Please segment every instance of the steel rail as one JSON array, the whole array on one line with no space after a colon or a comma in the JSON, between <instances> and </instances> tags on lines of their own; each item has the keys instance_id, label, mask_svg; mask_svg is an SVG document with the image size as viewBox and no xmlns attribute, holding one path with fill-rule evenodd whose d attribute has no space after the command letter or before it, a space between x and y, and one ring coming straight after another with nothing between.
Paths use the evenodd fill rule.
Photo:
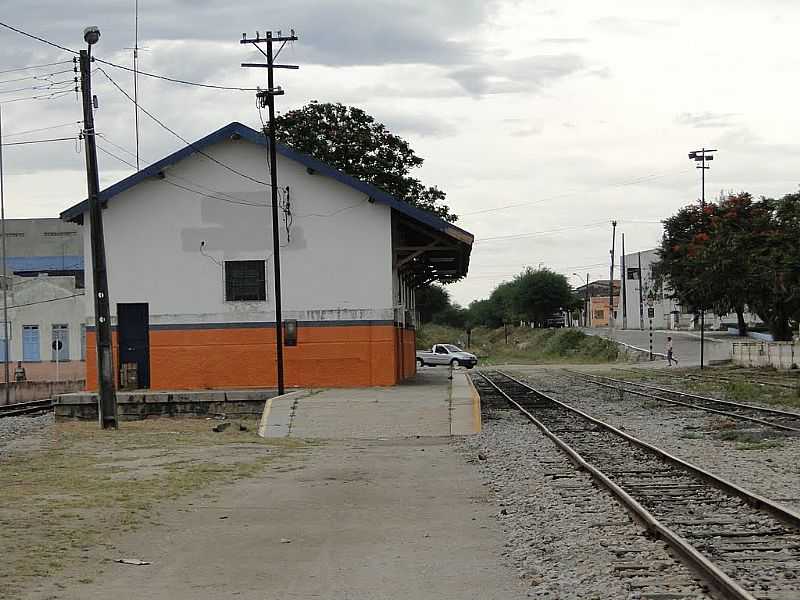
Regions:
<instances>
[{"instance_id":1,"label":"steel rail","mask_svg":"<svg viewBox=\"0 0 800 600\"><path fill-rule=\"evenodd\" d=\"M671 399L645 392L617 387L613 385L590 379L592 377L606 379L624 384L649 388L636 383L564 369L567 373L583 376L586 382L595 385L664 402L725 416L735 419L750 421L764 426L800 434L800 428L788 426L741 414L712 408L678 400ZM760 411L760 408L749 405L739 405L735 403L697 396L671 390L664 389L665 392L693 397L707 401L717 403L738 405L744 408ZM800 414L779 411L775 411L781 416L789 416L800 422ZM765 409L765 412L773 412L772 409ZM661 389L653 387L652 389Z\"/></svg>"},{"instance_id":2,"label":"steel rail","mask_svg":"<svg viewBox=\"0 0 800 600\"><path fill-rule=\"evenodd\" d=\"M538 396L586 419L598 426L619 436L649 452L681 468L689 471L721 490L735 495L757 509L763 509L786 524L800 528L800 513L779 504L765 497L758 495L717 476L695 465L677 457L649 443L638 439L586 413L533 388L529 384L522 382L502 371L497 372L519 385L528 389Z\"/></svg>"},{"instance_id":3,"label":"steel rail","mask_svg":"<svg viewBox=\"0 0 800 600\"><path fill-rule=\"evenodd\" d=\"M727 377L716 374L706 374L702 375L681 373L680 374L670 373L666 371L652 369L648 371L666 377L675 377L679 376L703 382L710 383L716 381L731 383L748 383L763 386L771 386L794 390L798 389L798 385L789 383L785 383L774 381L768 381L760 379L746 380L738 380L735 378ZM633 373L638 372L632 369L626 369L615 367L616 370Z\"/></svg>"},{"instance_id":4,"label":"steel rail","mask_svg":"<svg viewBox=\"0 0 800 600\"><path fill-rule=\"evenodd\" d=\"M706 402L730 406L742 409L751 410L776 416L794 419L800 422L800 413L776 409L714 398L690 393L672 389L655 386L597 375L566 369L562 370L571 373L605 380L666 393L674 394Z\"/></svg>"},{"instance_id":5,"label":"steel rail","mask_svg":"<svg viewBox=\"0 0 800 600\"><path fill-rule=\"evenodd\" d=\"M513 399L483 373L479 374L507 400L533 422L569 456L581 468L591 467L586 470L615 496L648 530L661 537L683 558L706 579L708 583L726 599L751 599L756 598L744 589L714 563L695 549L690 542L659 521L618 485L599 469L589 463L521 405ZM576 415L597 427L621 438L631 444L699 479L719 490L743 501L754 509L772 516L795 529L800 529L800 513L741 487L630 435L534 388L501 371L497 371L498 374L556 407Z\"/></svg>"},{"instance_id":6,"label":"steel rail","mask_svg":"<svg viewBox=\"0 0 800 600\"><path fill-rule=\"evenodd\" d=\"M599 469L588 462L576 451L527 410L515 401L483 373L479 372L482 377L538 428L548 438L580 469L585 471L611 493L623 506L650 534L663 540L694 570L718 593L727 600L758 600L738 584L698 550L687 540L662 523L637 501ZM526 387L538 396L589 419L599 425L605 425L582 412L562 403L499 371L503 375L515 382ZM607 426L609 431L624 435L613 427Z\"/></svg>"},{"instance_id":7,"label":"steel rail","mask_svg":"<svg viewBox=\"0 0 800 600\"><path fill-rule=\"evenodd\" d=\"M0 405L0 418L15 416L17 416L50 410L53 405L52 399L48 399L44 400L40 400L6 405Z\"/></svg>"}]
</instances>

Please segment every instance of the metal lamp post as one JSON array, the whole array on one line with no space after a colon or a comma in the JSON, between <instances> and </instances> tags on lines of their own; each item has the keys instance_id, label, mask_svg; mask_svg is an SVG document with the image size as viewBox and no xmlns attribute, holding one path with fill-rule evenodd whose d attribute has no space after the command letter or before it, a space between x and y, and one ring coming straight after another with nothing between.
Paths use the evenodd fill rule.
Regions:
<instances>
[{"instance_id":1,"label":"metal lamp post","mask_svg":"<svg viewBox=\"0 0 800 600\"><path fill-rule=\"evenodd\" d=\"M688 155L689 159L699 163L696 168L701 170L701 219L705 224L705 170L710 169L710 166L706 166L706 162L714 159L713 153L717 151L716 149L708 149L702 148L699 150L691 151ZM700 307L701 312L700 317L701 324L700 325L701 329L700 336L701 341L700 358L700 369L704 370L704 343L705 305Z\"/></svg>"}]
</instances>

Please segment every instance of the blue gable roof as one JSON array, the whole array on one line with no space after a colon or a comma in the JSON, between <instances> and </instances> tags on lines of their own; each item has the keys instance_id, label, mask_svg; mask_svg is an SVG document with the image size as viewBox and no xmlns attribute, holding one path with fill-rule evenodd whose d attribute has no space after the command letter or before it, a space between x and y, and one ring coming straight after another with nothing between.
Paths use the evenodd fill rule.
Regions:
<instances>
[{"instance_id":1,"label":"blue gable roof","mask_svg":"<svg viewBox=\"0 0 800 600\"><path fill-rule=\"evenodd\" d=\"M316 173L330 177L365 194L378 203L384 204L418 222L424 224L461 242L471 246L474 238L472 234L426 211L422 210L394 197L377 187L354 178L314 158L296 151L285 145L279 143L275 146L278 154L302 164ZM101 191L99 195L100 202L107 202L115 196L148 178L158 176L161 171L196 152L209 146L236 136L262 146L267 145L267 139L263 134L239 122L232 122L216 131ZM61 212L60 218L66 221L77 221L88 209L88 199Z\"/></svg>"}]
</instances>

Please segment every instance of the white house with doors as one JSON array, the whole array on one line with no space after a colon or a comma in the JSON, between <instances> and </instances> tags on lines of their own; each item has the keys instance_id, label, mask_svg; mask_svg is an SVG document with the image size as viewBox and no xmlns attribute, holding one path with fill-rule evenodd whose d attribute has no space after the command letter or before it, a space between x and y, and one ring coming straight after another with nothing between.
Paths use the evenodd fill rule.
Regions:
<instances>
[{"instance_id":1,"label":"white house with doors","mask_svg":"<svg viewBox=\"0 0 800 600\"><path fill-rule=\"evenodd\" d=\"M275 354L274 339L275 311L271 200L264 134L235 121L102 191L103 213L114 341L119 373L136 371L135 388L189 389L275 386ZM312 158L278 144L279 219L286 376L287 385L297 387L391 385L415 373L414 288L431 281L453 281L467 274L473 236L468 232ZM88 203L84 201L61 213L63 219L83 225L87 274L91 268ZM95 333L88 328L87 385L96 386ZM86 322L93 323L92 280L87 275Z\"/></svg>"}]
</instances>

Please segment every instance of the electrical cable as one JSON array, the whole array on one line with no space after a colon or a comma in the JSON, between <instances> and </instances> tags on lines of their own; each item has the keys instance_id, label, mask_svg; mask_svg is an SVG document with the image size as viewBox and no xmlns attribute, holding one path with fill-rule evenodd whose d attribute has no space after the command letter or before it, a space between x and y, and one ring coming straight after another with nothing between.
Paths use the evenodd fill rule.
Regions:
<instances>
[{"instance_id":1,"label":"electrical cable","mask_svg":"<svg viewBox=\"0 0 800 600\"><path fill-rule=\"evenodd\" d=\"M62 297L45 300L36 301L27 303L13 305L9 305L8 309L18 308L23 307L41 304L65 300L78 297L84 297L86 293L81 293Z\"/></svg>"},{"instance_id":2,"label":"electrical cable","mask_svg":"<svg viewBox=\"0 0 800 600\"><path fill-rule=\"evenodd\" d=\"M212 195L223 196L227 197L231 203L241 204L244 203L255 206L268 206L260 203L249 203L219 190L205 186L190 179L173 174L165 175L165 177L171 177L206 191L211 192ZM107 143L135 159L136 155L134 152L112 141L104 134L97 132L96 136L103 139L105 143ZM136 165L115 156L114 157L135 169Z\"/></svg>"},{"instance_id":3,"label":"electrical cable","mask_svg":"<svg viewBox=\"0 0 800 600\"><path fill-rule=\"evenodd\" d=\"M241 172L227 164L206 153L194 144L186 139L169 127L145 108L138 104L140 110L160 126L186 144L196 152L233 173L261 185L271 186L270 183L263 181ZM130 101L135 103L135 101L104 69L100 68L98 70Z\"/></svg>"},{"instance_id":4,"label":"electrical cable","mask_svg":"<svg viewBox=\"0 0 800 600\"><path fill-rule=\"evenodd\" d=\"M36 65L33 65L4 70L0 70L0 75L9 73L25 71L34 69L54 66L71 63L74 61L70 59L68 60L55 62Z\"/></svg>"},{"instance_id":5,"label":"electrical cable","mask_svg":"<svg viewBox=\"0 0 800 600\"><path fill-rule=\"evenodd\" d=\"M685 168L681 168L656 174L653 174L640 177L629 181L625 181L599 188L579 190L576 190L534 200L528 201L463 213L461 213L461 217L500 211L518 207L527 206L578 194L586 194L603 190L640 184L679 173L690 172Z\"/></svg>"},{"instance_id":6,"label":"electrical cable","mask_svg":"<svg viewBox=\"0 0 800 600\"><path fill-rule=\"evenodd\" d=\"M42 80L46 81L50 77L57 75L68 73L73 73L76 71L73 69L68 69L64 70L48 73L43 75L30 75L23 77L12 79L4 80L0 81L0 85L22 81L29 80Z\"/></svg>"},{"instance_id":7,"label":"electrical cable","mask_svg":"<svg viewBox=\"0 0 800 600\"><path fill-rule=\"evenodd\" d=\"M72 93L76 90L71 89L65 90L55 91L49 94L39 95L9 99L10 100L0 100L0 104L6 104L24 101L45 100L56 99Z\"/></svg>"},{"instance_id":8,"label":"electrical cable","mask_svg":"<svg viewBox=\"0 0 800 600\"><path fill-rule=\"evenodd\" d=\"M258 88L249 88L200 83L142 71L137 69L136 72L141 75L184 85L214 89L237 91L258 91ZM0 26L27 37L73 54L78 55L78 51L61 45L36 35L27 32L0 21ZM92 57L92 60L109 66L131 72L135 72L132 68L95 57Z\"/></svg>"},{"instance_id":9,"label":"electrical cable","mask_svg":"<svg viewBox=\"0 0 800 600\"><path fill-rule=\"evenodd\" d=\"M60 138L55 138L36 140L29 140L17 142L2 142L2 147L10 146L27 145L41 143L63 141L73 141L79 139L78 137L64 137Z\"/></svg>"},{"instance_id":10,"label":"electrical cable","mask_svg":"<svg viewBox=\"0 0 800 600\"><path fill-rule=\"evenodd\" d=\"M17 132L3 135L2 138L15 137L21 135L38 132L61 128L74 125L78 125L82 124L82 121L75 121L66 123L39 128L27 130Z\"/></svg>"},{"instance_id":11,"label":"electrical cable","mask_svg":"<svg viewBox=\"0 0 800 600\"><path fill-rule=\"evenodd\" d=\"M214 199L228 203L248 206L261 207L267 206L260 203L255 203L233 199L216 196L193 189L179 184L166 178L161 181L178 188L187 191L204 198ZM103 147L99 144L96 144L97 149L109 156L129 166L135 170L136 166L132 163Z\"/></svg>"}]
</instances>

